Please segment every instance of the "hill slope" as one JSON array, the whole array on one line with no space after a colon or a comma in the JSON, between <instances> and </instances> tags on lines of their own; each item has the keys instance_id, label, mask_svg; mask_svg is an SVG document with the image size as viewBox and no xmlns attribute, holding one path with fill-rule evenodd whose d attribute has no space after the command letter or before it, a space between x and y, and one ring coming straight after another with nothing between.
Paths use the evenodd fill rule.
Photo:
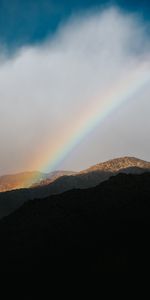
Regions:
<instances>
[{"instance_id":1,"label":"hill slope","mask_svg":"<svg viewBox=\"0 0 150 300\"><path fill-rule=\"evenodd\" d=\"M10 175L6 175L0 176L0 192L4 192L12 190L24 188L28 188L32 186L39 186L48 184L52 182L58 178L62 176L70 175L75 174L75 172L67 171L56 171L48 173L43 173L36 171L32 172L24 172Z\"/></svg>"},{"instance_id":2,"label":"hill slope","mask_svg":"<svg viewBox=\"0 0 150 300\"><path fill-rule=\"evenodd\" d=\"M8 217L4 218L0 223L0 256L1 270L10 271L24 271L37 272L44 275L48 270L51 274L54 272L62 272L67 271L72 274L83 272L104 272L145 270L150 264L149 254L150 248L149 242L150 224L150 173L139 175L132 175L120 174L114 177L94 188L83 190L74 190L40 200L30 201L26 203L18 210Z\"/></svg>"},{"instance_id":3,"label":"hill slope","mask_svg":"<svg viewBox=\"0 0 150 300\"><path fill-rule=\"evenodd\" d=\"M81 172L82 173L87 173L95 171L104 171L117 172L124 169L128 170L130 168L139 168L147 170L145 169L150 169L150 162L145 161L134 157L130 157L126 156L124 157L116 158L108 161L97 164Z\"/></svg>"},{"instance_id":4,"label":"hill slope","mask_svg":"<svg viewBox=\"0 0 150 300\"><path fill-rule=\"evenodd\" d=\"M46 174L44 174L40 172L35 171L33 172L24 172L10 175L6 175L0 176L0 192L3 192L15 189L29 187L28 180L28 179L34 177L32 178L36 178L38 177L40 179L44 178Z\"/></svg>"},{"instance_id":5,"label":"hill slope","mask_svg":"<svg viewBox=\"0 0 150 300\"><path fill-rule=\"evenodd\" d=\"M150 163L140 160L136 158L128 157L119 158L107 161L108 162L98 164L88 169L78 173L69 176L69 175L62 176L62 171L58 171L50 173L49 178L43 179L37 186L33 186L32 188L16 190L9 191L4 193L0 193L0 218L9 214L15 210L28 200L31 200L35 198L43 198L53 194L58 194L63 192L69 190L77 188L83 189L95 186L102 182L108 180L112 176L116 175L121 172L121 173L134 174L140 174L146 171L150 171ZM51 183L47 184L47 181Z\"/></svg>"}]
</instances>

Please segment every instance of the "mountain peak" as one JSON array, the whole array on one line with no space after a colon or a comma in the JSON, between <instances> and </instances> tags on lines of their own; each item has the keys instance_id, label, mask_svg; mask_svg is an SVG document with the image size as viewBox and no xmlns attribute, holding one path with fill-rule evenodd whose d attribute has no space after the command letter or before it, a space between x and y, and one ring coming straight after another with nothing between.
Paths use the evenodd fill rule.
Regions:
<instances>
[{"instance_id":1,"label":"mountain peak","mask_svg":"<svg viewBox=\"0 0 150 300\"><path fill-rule=\"evenodd\" d=\"M135 157L125 156L123 157L115 158L95 165L89 168L82 172L84 172L85 173L93 171L105 171L116 172L122 169L132 168L133 167L145 169L150 169L150 162L145 161Z\"/></svg>"}]
</instances>

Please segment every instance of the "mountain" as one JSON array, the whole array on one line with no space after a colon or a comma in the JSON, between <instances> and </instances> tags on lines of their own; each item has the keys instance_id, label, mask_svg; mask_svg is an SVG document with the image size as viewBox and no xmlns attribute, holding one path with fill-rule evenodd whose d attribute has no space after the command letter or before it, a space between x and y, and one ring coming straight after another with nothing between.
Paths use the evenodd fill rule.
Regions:
<instances>
[{"instance_id":1,"label":"mountain","mask_svg":"<svg viewBox=\"0 0 150 300\"><path fill-rule=\"evenodd\" d=\"M119 173L134 174L140 174L146 171L149 172L150 170L150 163L136 158L130 157L125 157L106 161L108 162L101 163L91 167L83 171L71 175L59 176L63 173L54 173L52 177L53 179L57 177L58 174L58 179L52 180L49 178L44 179L35 186L32 186L32 188L16 190L9 191L4 193L0 193L0 218L9 214L15 210L28 200L43 198L53 194L58 194L68 190L75 189L83 189L95 186L104 181L108 180L111 176L115 176ZM48 180L52 181L48 184L46 183L50 181Z\"/></svg>"},{"instance_id":2,"label":"mountain","mask_svg":"<svg viewBox=\"0 0 150 300\"><path fill-rule=\"evenodd\" d=\"M44 173L36 171L32 171L34 172L23 172L15 174L10 175L6 175L0 176L0 192L3 192L16 189L27 188L33 186L43 185L48 184L60 177L62 176L75 174L75 172L65 171L56 171L48 173ZM32 177L32 181L31 179Z\"/></svg>"},{"instance_id":3,"label":"mountain","mask_svg":"<svg viewBox=\"0 0 150 300\"><path fill-rule=\"evenodd\" d=\"M22 207L12 214L0 221L0 258L1 272L25 272L33 272L42 276L48 272L49 275L68 273L70 277L75 274L77 276L83 273L87 274L93 272L139 272L143 274L150 265L150 246L149 242L150 226L150 173L145 173L140 175L130 174L119 174L93 188L80 190L72 190L58 195L54 195L46 198L26 202Z\"/></svg>"},{"instance_id":4,"label":"mountain","mask_svg":"<svg viewBox=\"0 0 150 300\"><path fill-rule=\"evenodd\" d=\"M31 185L28 182L29 178L39 178L39 180L43 179L44 178L46 174L44 174L40 172L35 171L33 172L23 172L15 174L10 175L6 175L0 176L0 192L3 192L15 189L28 187Z\"/></svg>"},{"instance_id":5,"label":"mountain","mask_svg":"<svg viewBox=\"0 0 150 300\"><path fill-rule=\"evenodd\" d=\"M54 171L47 174L46 173L44 177L43 175L43 179L42 177L41 180L31 185L30 187L36 187L43 186L47 185L51 183L57 179L63 176L69 176L74 175L77 173L72 171L68 171L62 170L64 171L60 170L57 170L59 171Z\"/></svg>"},{"instance_id":6,"label":"mountain","mask_svg":"<svg viewBox=\"0 0 150 300\"><path fill-rule=\"evenodd\" d=\"M145 169L145 170L150 169L150 162L147 162L143 160L134 157L130 157L126 156L125 157L117 158L101 163L95 165L81 172L82 174L96 171L103 171L112 172L114 173L123 170L123 169L127 171L125 172L128 172L128 168L130 172L132 167L134 172L134 168Z\"/></svg>"},{"instance_id":7,"label":"mountain","mask_svg":"<svg viewBox=\"0 0 150 300\"><path fill-rule=\"evenodd\" d=\"M40 196L49 196L47 195L63 192L70 189L77 188L86 188L94 186L110 178L110 176L116 175L121 172L128 174L134 173L132 174L138 174L142 173L146 171L150 171L150 163L140 159L132 157L121 157L123 158L118 158L110 160L94 165L89 168L79 172L74 173L64 172L58 171L58 177L56 171L56 176L52 177L52 180L43 179L42 181L36 184ZM44 189L41 189L41 186L44 186ZM70 175L67 177L64 175ZM35 196L38 197L38 195Z\"/></svg>"}]
</instances>

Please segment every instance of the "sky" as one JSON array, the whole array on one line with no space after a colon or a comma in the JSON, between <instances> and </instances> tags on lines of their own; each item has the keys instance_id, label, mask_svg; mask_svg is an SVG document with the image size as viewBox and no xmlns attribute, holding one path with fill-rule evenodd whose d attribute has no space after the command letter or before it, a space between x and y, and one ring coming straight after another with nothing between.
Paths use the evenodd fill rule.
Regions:
<instances>
[{"instance_id":1,"label":"sky","mask_svg":"<svg viewBox=\"0 0 150 300\"><path fill-rule=\"evenodd\" d=\"M23 171L39 170L47 172L56 169L80 170L105 160L127 155L134 156L150 161L150 142L149 138L150 120L149 116L150 112L150 8L149 1L119 0L114 1L78 0L47 1L43 0L0 0L0 142L0 174L14 173Z\"/></svg>"}]
</instances>

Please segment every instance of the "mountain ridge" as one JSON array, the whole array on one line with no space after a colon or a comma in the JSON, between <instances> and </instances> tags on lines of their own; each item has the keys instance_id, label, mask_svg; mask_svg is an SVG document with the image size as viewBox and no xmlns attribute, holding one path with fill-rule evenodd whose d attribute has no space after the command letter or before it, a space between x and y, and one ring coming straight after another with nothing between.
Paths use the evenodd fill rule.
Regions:
<instances>
[{"instance_id":1,"label":"mountain ridge","mask_svg":"<svg viewBox=\"0 0 150 300\"><path fill-rule=\"evenodd\" d=\"M78 172L73 171L61 170L53 171L49 173L43 173L39 171L35 171L23 172L12 174L8 174L0 176L0 192L10 191L13 190L17 189L35 187L47 185L58 179L59 177L66 176L77 176L93 172L101 172L99 171L106 172L117 172L121 170L122 169L126 169L127 171L127 168L136 167L144 169L150 169L150 162L145 161L135 157L125 156L108 160L91 166L85 169Z\"/></svg>"},{"instance_id":2,"label":"mountain ridge","mask_svg":"<svg viewBox=\"0 0 150 300\"><path fill-rule=\"evenodd\" d=\"M150 172L138 175L134 174L120 174L113 176L108 180L93 188L81 190L73 190L57 195L53 195L44 199L37 199L27 202L14 213L0 221L0 243L1 241L0 256L1 270L9 271L28 272L36 272L46 274L47 271L53 273L57 269L57 273L67 271L71 274L82 272L124 272L133 270L146 269L150 264L149 254L150 250L149 240L150 222Z\"/></svg>"},{"instance_id":3,"label":"mountain ridge","mask_svg":"<svg viewBox=\"0 0 150 300\"><path fill-rule=\"evenodd\" d=\"M74 173L76 172L69 171L65 171L61 170L59 171L55 171L48 173L43 173L39 171L29 171L12 174L8 174L0 176L0 192L4 192L19 189L24 188L28 188L33 186L42 185L45 181L45 185L47 182L47 184L55 180L59 177L66 175L76 174Z\"/></svg>"},{"instance_id":4,"label":"mountain ridge","mask_svg":"<svg viewBox=\"0 0 150 300\"><path fill-rule=\"evenodd\" d=\"M96 165L96 169L90 168L85 171L77 173L67 176L61 176L56 179L52 182L48 184L44 184L22 189L14 190L0 193L0 218L4 217L12 212L22 205L26 201L40 198L44 198L56 194L60 194L66 191L74 189L84 189L96 186L102 182L108 180L111 176L115 176L119 173L134 174L140 174L146 172L150 172L150 163L134 158L125 157L123 160L124 164L121 164L121 158L108 161L104 163ZM117 171L110 170L110 164L112 165L114 170L114 164L116 164ZM117 169L123 166L129 166L123 169ZM100 169L100 165L103 166L105 165L105 169ZM140 167L143 166L143 168Z\"/></svg>"},{"instance_id":5,"label":"mountain ridge","mask_svg":"<svg viewBox=\"0 0 150 300\"><path fill-rule=\"evenodd\" d=\"M119 171L120 169L124 169L129 167L133 167L148 168L150 169L150 162L134 157L126 156L122 156L124 157L120 157L112 159L99 163L95 165L91 166L88 168L80 172L81 173L85 173L91 171L100 170L115 171Z\"/></svg>"}]
</instances>

